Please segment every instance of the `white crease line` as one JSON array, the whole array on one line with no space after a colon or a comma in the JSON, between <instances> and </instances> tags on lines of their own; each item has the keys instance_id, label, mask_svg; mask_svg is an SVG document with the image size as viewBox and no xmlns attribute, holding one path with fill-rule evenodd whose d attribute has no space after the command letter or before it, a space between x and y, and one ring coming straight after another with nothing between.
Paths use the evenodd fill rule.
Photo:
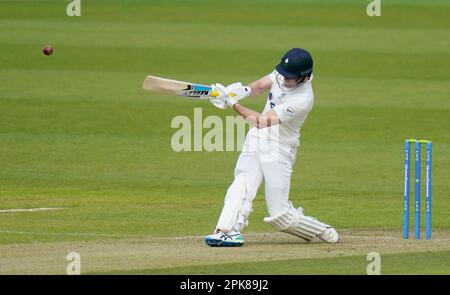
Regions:
<instances>
[{"instance_id":1,"label":"white crease line","mask_svg":"<svg viewBox=\"0 0 450 295\"><path fill-rule=\"evenodd\" d=\"M25 212L30 212L43 211L60 210L64 209L66 208L61 208L55 207L57 208L37 208L19 209L6 209L0 210L0 213L8 213Z\"/></svg>"},{"instance_id":2,"label":"white crease line","mask_svg":"<svg viewBox=\"0 0 450 295\"><path fill-rule=\"evenodd\" d=\"M134 237L140 237L138 236L118 235L113 234L109 234L89 233L54 233L36 232L16 231L4 230L0 230L0 233L12 234L33 235L39 235L60 236L94 236L115 237L125 238Z\"/></svg>"},{"instance_id":3,"label":"white crease line","mask_svg":"<svg viewBox=\"0 0 450 295\"><path fill-rule=\"evenodd\" d=\"M163 236L141 235L122 235L118 234L98 233L57 233L35 232L20 231L0 230L0 233L10 234L33 235L63 236L90 236L121 238L149 238L161 240L194 240L201 239L205 236ZM400 240L405 240L399 237L373 236L363 236L347 235L343 235L343 238L360 239L366 239L377 240L381 239ZM246 236L254 237L265 236L280 236L276 233L248 233ZM450 240L450 238L435 238L431 241L446 241Z\"/></svg>"},{"instance_id":4,"label":"white crease line","mask_svg":"<svg viewBox=\"0 0 450 295\"><path fill-rule=\"evenodd\" d=\"M36 232L18 231L4 230L0 230L0 233L8 234L31 235L57 236L87 236L96 237L96 236L100 237L123 238L147 238L169 240L173 240L200 239L205 236L192 236L170 237L172 236L166 237L162 236L142 235L122 235L118 234L100 233L60 233L56 232L52 233L44 232Z\"/></svg>"},{"instance_id":5,"label":"white crease line","mask_svg":"<svg viewBox=\"0 0 450 295\"><path fill-rule=\"evenodd\" d=\"M399 240L403 240L407 241L410 239L406 239L399 237L394 237L376 236L359 236L347 235L343 235L343 239L348 238L367 239L373 239L371 240L380 239L386 239ZM435 241L445 241L450 240L450 238L433 238L430 240Z\"/></svg>"},{"instance_id":6,"label":"white crease line","mask_svg":"<svg viewBox=\"0 0 450 295\"><path fill-rule=\"evenodd\" d=\"M393 237L379 236L360 236L348 235L344 235L343 233L342 237L345 238L354 238L371 239L393 239L397 240L402 238Z\"/></svg>"}]
</instances>

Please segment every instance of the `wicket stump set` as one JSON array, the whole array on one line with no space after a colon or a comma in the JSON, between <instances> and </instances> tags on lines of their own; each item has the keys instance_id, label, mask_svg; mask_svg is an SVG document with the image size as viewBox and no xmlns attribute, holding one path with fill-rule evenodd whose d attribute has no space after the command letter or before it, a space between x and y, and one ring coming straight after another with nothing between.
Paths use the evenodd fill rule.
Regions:
<instances>
[{"instance_id":1,"label":"wicket stump set","mask_svg":"<svg viewBox=\"0 0 450 295\"><path fill-rule=\"evenodd\" d=\"M405 239L409 239L409 216L410 186L410 157L411 143L414 143L415 148L414 157L414 169L415 173L414 180L414 239L420 239L421 224L420 221L421 187L421 144L426 144L426 178L425 201L426 205L425 212L425 222L426 238L427 240L431 239L431 210L432 206L431 199L431 175L432 153L432 142L427 140L405 139L404 154L404 174L405 172L404 181L404 205L403 203L404 218L403 235Z\"/></svg>"}]
</instances>

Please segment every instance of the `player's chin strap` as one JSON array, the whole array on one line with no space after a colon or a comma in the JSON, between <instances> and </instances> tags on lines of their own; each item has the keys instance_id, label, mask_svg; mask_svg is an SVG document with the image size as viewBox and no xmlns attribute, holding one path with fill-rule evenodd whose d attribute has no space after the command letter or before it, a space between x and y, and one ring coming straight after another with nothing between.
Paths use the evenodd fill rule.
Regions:
<instances>
[{"instance_id":1,"label":"player's chin strap","mask_svg":"<svg viewBox=\"0 0 450 295\"><path fill-rule=\"evenodd\" d=\"M284 79L285 79L281 74L277 73L276 74L276 81L280 89L285 92L289 92L294 90L303 85L307 80L302 82L302 81L306 76L301 77L297 79L295 87L291 87L289 88L284 86Z\"/></svg>"},{"instance_id":2,"label":"player's chin strap","mask_svg":"<svg viewBox=\"0 0 450 295\"><path fill-rule=\"evenodd\" d=\"M273 225L277 230L291 234L299 237L307 241L310 241L314 238L322 234L329 225L321 222L311 217L303 215L303 209L300 207L299 209L291 208L276 215L272 217L268 217L264 218L264 221Z\"/></svg>"}]
</instances>

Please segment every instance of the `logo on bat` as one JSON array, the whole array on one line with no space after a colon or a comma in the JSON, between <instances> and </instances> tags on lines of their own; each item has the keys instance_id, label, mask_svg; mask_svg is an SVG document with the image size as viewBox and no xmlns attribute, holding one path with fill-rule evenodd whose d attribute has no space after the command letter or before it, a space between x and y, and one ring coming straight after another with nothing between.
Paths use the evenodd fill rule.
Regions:
<instances>
[{"instance_id":1,"label":"logo on bat","mask_svg":"<svg viewBox=\"0 0 450 295\"><path fill-rule=\"evenodd\" d=\"M195 97L199 98L203 96L208 96L212 90L211 87L207 86L202 86L193 84L191 85L187 85L187 88L182 90L182 95L189 97Z\"/></svg>"}]
</instances>

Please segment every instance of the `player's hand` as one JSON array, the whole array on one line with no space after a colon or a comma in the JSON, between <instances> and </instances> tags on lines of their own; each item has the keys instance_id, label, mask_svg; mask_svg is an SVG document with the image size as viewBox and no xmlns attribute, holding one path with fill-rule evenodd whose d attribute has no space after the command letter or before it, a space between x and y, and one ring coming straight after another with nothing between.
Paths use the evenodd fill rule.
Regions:
<instances>
[{"instance_id":1,"label":"player's hand","mask_svg":"<svg viewBox=\"0 0 450 295\"><path fill-rule=\"evenodd\" d=\"M236 101L238 101L249 96L251 93L251 88L248 86L243 86L241 82L236 82L238 83L233 83L229 85L225 88L225 92L227 93L229 97L233 98Z\"/></svg>"},{"instance_id":2,"label":"player's hand","mask_svg":"<svg viewBox=\"0 0 450 295\"><path fill-rule=\"evenodd\" d=\"M237 103L233 98L229 97L224 86L219 83L217 83L211 85L213 92L216 96L210 96L210 100L212 104L218 108L223 109L230 107Z\"/></svg>"}]
</instances>

